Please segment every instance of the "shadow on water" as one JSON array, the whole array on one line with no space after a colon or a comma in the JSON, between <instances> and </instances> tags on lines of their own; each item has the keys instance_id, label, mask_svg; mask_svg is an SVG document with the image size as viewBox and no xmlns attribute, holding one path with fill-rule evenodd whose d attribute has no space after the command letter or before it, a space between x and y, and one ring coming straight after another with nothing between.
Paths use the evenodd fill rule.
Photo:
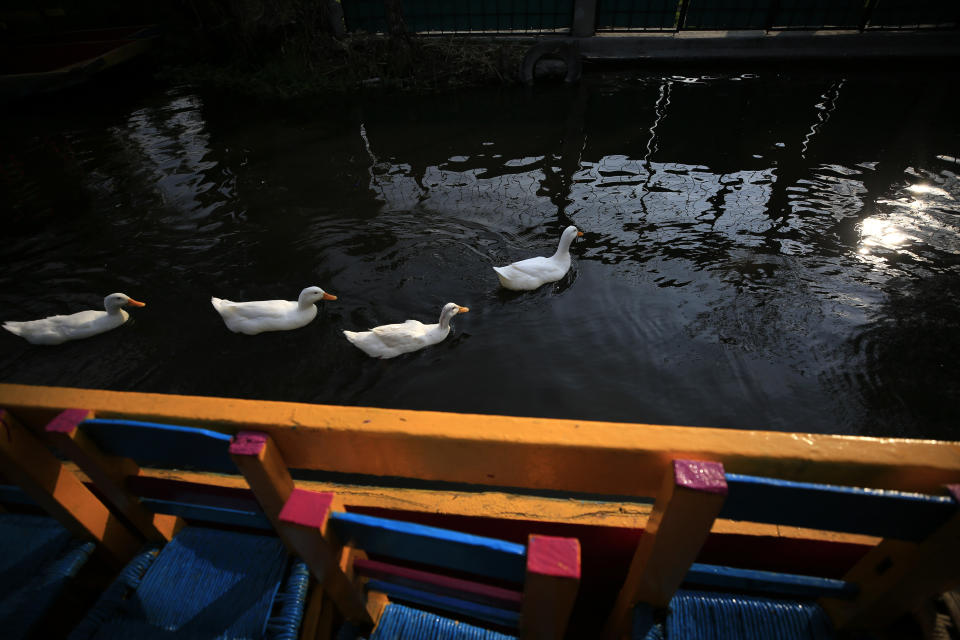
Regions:
<instances>
[{"instance_id":1,"label":"shadow on water","mask_svg":"<svg viewBox=\"0 0 960 640\"><path fill-rule=\"evenodd\" d=\"M674 69L667 73L594 75L576 87L490 90L424 96L377 94L335 107L302 101L252 106L191 89L158 87L114 103L91 96L68 108L49 107L0 124L0 207L9 212L0 258L0 319L26 319L94 307L112 290L148 301L129 324L107 335L55 348L34 347L8 334L0 335L0 366L3 381L469 412L953 439L960 408L957 295L960 278L960 166L941 156L960 157L956 74L841 72L692 73ZM313 283L339 295L303 330L252 337L230 334L209 304L211 294L236 300L292 298ZM470 306L441 345L386 361L371 360L345 340L340 332L411 319L435 323L443 303ZM573 247L574 267L562 281L525 294L501 290L491 267L554 251L561 230L571 223L585 232Z\"/></svg>"}]
</instances>

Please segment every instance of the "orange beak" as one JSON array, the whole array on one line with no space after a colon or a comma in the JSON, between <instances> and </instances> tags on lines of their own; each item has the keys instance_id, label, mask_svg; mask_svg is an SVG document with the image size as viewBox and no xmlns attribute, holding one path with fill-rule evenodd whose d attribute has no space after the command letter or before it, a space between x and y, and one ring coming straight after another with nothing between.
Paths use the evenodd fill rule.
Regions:
<instances>
[{"instance_id":1,"label":"orange beak","mask_svg":"<svg viewBox=\"0 0 960 640\"><path fill-rule=\"evenodd\" d=\"M582 237L584 234L582 231L578 231L577 234L578 237Z\"/></svg>"},{"instance_id":2,"label":"orange beak","mask_svg":"<svg viewBox=\"0 0 960 640\"><path fill-rule=\"evenodd\" d=\"M337 300L337 296L324 292L323 296L322 297L323 300Z\"/></svg>"},{"instance_id":3,"label":"orange beak","mask_svg":"<svg viewBox=\"0 0 960 640\"><path fill-rule=\"evenodd\" d=\"M460 313L464 313L469 312L469 308L467 307L460 306L458 309Z\"/></svg>"},{"instance_id":4,"label":"orange beak","mask_svg":"<svg viewBox=\"0 0 960 640\"><path fill-rule=\"evenodd\" d=\"M127 304L134 307L145 307L146 305L145 303L129 298Z\"/></svg>"}]
</instances>

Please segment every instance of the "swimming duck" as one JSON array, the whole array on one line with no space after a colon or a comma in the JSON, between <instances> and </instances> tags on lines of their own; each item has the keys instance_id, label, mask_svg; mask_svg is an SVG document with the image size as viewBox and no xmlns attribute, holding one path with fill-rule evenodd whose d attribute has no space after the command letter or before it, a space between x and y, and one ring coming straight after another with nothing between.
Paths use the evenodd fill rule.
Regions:
<instances>
[{"instance_id":1,"label":"swimming duck","mask_svg":"<svg viewBox=\"0 0 960 640\"><path fill-rule=\"evenodd\" d=\"M405 353L416 351L443 341L448 335L452 318L459 313L467 313L469 309L452 302L446 304L442 309L438 323L426 325L416 320L408 320L402 323L377 326L366 332L343 331L344 334L350 342L370 356L383 359L392 358Z\"/></svg>"},{"instance_id":2,"label":"swimming duck","mask_svg":"<svg viewBox=\"0 0 960 640\"><path fill-rule=\"evenodd\" d=\"M311 322L317 314L317 308L314 303L320 300L337 300L336 296L328 293L319 287L311 286L302 290L297 301L277 300L238 302L212 297L210 302L223 319L228 329L236 333L254 335L267 331L276 331L297 329Z\"/></svg>"},{"instance_id":3,"label":"swimming duck","mask_svg":"<svg viewBox=\"0 0 960 640\"><path fill-rule=\"evenodd\" d=\"M122 293L114 293L107 296L104 300L105 311L87 310L67 315L57 315L31 321L8 321L2 324L3 328L33 344L48 345L56 345L67 341L85 338L105 332L120 326L128 320L129 315L122 306L144 307L145 303L137 301Z\"/></svg>"},{"instance_id":4,"label":"swimming duck","mask_svg":"<svg viewBox=\"0 0 960 640\"><path fill-rule=\"evenodd\" d=\"M570 267L571 260L569 250L571 243L578 237L584 234L571 224L562 233L557 250L552 257L536 257L523 260L501 267L493 267L503 287L512 290L534 290L547 283L557 281L564 277Z\"/></svg>"}]
</instances>

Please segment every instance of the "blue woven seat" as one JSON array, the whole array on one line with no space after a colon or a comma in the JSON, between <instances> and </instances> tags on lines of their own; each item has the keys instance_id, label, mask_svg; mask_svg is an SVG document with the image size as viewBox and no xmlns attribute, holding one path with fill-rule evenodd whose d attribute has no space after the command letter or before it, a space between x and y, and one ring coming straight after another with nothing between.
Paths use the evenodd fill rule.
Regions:
<instances>
[{"instance_id":1,"label":"blue woven seat","mask_svg":"<svg viewBox=\"0 0 960 640\"><path fill-rule=\"evenodd\" d=\"M514 636L475 626L395 603L390 603L385 609L375 630L368 640L396 640L413 639L446 640L516 640Z\"/></svg>"},{"instance_id":2,"label":"blue woven seat","mask_svg":"<svg viewBox=\"0 0 960 640\"><path fill-rule=\"evenodd\" d=\"M26 637L56 599L69 579L83 566L94 549L94 543L77 541L57 521L45 516L14 514L0 514L0 626L4 638L11 639Z\"/></svg>"},{"instance_id":3,"label":"blue woven seat","mask_svg":"<svg viewBox=\"0 0 960 640\"><path fill-rule=\"evenodd\" d=\"M119 638L165 638L251 640L296 638L303 610L308 580L307 570L301 562L295 562L289 571L289 556L279 538L188 526L158 552L151 548L134 559L70 636L71 640Z\"/></svg>"},{"instance_id":4,"label":"blue woven seat","mask_svg":"<svg viewBox=\"0 0 960 640\"><path fill-rule=\"evenodd\" d=\"M665 620L657 623L645 633L648 626L644 619L645 612L638 607L634 615L634 640L663 640L695 638L699 640L768 640L774 638L778 640L831 640L834 636L833 629L827 614L815 602L777 599L757 596L699 591L679 590L672 599Z\"/></svg>"}]
</instances>

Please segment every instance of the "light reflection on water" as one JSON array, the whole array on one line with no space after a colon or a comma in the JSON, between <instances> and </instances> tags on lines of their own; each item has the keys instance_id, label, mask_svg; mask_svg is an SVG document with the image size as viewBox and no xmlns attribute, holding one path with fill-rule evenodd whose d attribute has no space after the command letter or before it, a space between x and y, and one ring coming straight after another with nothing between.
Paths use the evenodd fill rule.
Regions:
<instances>
[{"instance_id":1,"label":"light reflection on water","mask_svg":"<svg viewBox=\"0 0 960 640\"><path fill-rule=\"evenodd\" d=\"M937 158L960 156L950 83L934 78L918 83L916 100L895 92L896 78L771 74L594 78L577 88L378 98L334 109L307 104L248 106L177 88L107 111L95 103L79 116L40 112L1 132L7 157L0 160L0 205L13 212L0 281L0 319L23 319L87 308L115 289L149 302L130 325L110 335L46 350L0 335L3 381L491 413L955 439L959 404L960 190L955 165ZM228 333L208 304L211 294L236 299L291 297L311 283L340 296L305 330L249 338ZM411 318L434 321L442 304L451 300L470 307L445 344L388 362L370 361L342 338L340 331ZM561 228L572 223L584 231L570 275L557 285L521 295L500 291L490 266L553 251Z\"/></svg>"}]
</instances>

